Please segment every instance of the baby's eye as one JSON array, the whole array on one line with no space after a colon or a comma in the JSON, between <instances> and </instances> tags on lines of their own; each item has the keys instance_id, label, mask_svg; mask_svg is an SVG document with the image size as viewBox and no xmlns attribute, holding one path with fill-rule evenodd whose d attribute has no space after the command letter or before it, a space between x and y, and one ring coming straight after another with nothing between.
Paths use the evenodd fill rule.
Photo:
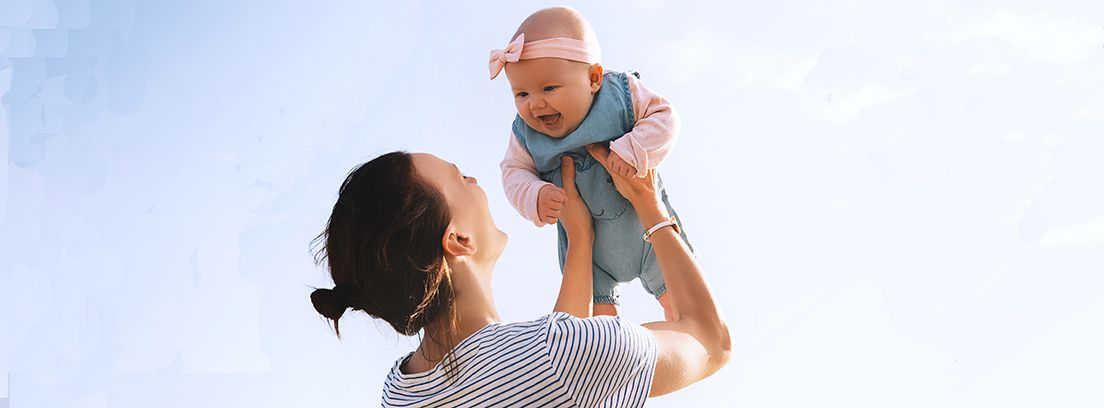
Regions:
<instances>
[{"instance_id":1,"label":"baby's eye","mask_svg":"<svg viewBox=\"0 0 1104 408\"><path fill-rule=\"evenodd\" d=\"M519 97L524 97L528 96L528 93L526 92L520 92L515 95L515 96L521 98Z\"/></svg>"},{"instance_id":2,"label":"baby's eye","mask_svg":"<svg viewBox=\"0 0 1104 408\"><path fill-rule=\"evenodd\" d=\"M544 89L545 92L550 92L556 89L558 87L556 86L548 86L544 87Z\"/></svg>"}]
</instances>

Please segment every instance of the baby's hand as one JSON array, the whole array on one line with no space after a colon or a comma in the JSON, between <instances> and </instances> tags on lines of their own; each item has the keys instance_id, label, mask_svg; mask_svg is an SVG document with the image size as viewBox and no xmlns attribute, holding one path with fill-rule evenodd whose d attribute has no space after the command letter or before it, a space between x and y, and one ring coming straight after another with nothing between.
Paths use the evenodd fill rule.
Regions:
<instances>
[{"instance_id":1,"label":"baby's hand","mask_svg":"<svg viewBox=\"0 0 1104 408\"><path fill-rule=\"evenodd\" d=\"M547 224L553 224L557 223L562 211L566 197L565 191L561 188L549 184L543 186L538 193L538 199L537 208L540 221Z\"/></svg>"},{"instance_id":2,"label":"baby's hand","mask_svg":"<svg viewBox=\"0 0 1104 408\"><path fill-rule=\"evenodd\" d=\"M612 153L608 155L608 161L607 165L609 169L619 174L624 177L634 177L637 173L637 169L619 156L618 154L610 152Z\"/></svg>"}]
</instances>

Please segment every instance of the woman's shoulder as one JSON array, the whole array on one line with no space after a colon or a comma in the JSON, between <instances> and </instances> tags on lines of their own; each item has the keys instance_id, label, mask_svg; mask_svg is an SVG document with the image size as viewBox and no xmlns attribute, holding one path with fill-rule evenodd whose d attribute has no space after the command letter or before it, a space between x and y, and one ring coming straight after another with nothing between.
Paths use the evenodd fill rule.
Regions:
<instances>
[{"instance_id":1,"label":"woman's shoulder","mask_svg":"<svg viewBox=\"0 0 1104 408\"><path fill-rule=\"evenodd\" d=\"M565 313L557 312L546 316L549 343L568 342L574 347L589 345L598 346L608 343L639 342L654 342L654 336L644 327L626 320L619 316L597 316L581 318Z\"/></svg>"},{"instance_id":2,"label":"woman's shoulder","mask_svg":"<svg viewBox=\"0 0 1104 408\"><path fill-rule=\"evenodd\" d=\"M452 353L458 362L467 360L476 355L494 354L504 352L509 344L526 343L545 340L551 327L556 323L572 317L570 314L554 312L531 320L506 323L491 323L459 342L453 349ZM422 377L444 371L442 364L427 372L412 374L403 373L401 367L407 360L413 356L413 351L398 358L392 368L392 375L398 380Z\"/></svg>"},{"instance_id":3,"label":"woman's shoulder","mask_svg":"<svg viewBox=\"0 0 1104 408\"><path fill-rule=\"evenodd\" d=\"M549 362L553 371L578 404L582 406L610 405L615 406L639 406L644 403L650 389L657 359L657 345L654 335L644 327L617 316L601 316L580 318L566 314L556 314L549 317L548 337L546 342Z\"/></svg>"},{"instance_id":4,"label":"woman's shoulder","mask_svg":"<svg viewBox=\"0 0 1104 408\"><path fill-rule=\"evenodd\" d=\"M566 318L571 318L572 316L568 314L560 312L553 312L530 320L506 323L496 323L493 328L484 333L486 337L513 337L525 335L542 335L547 332L553 324Z\"/></svg>"},{"instance_id":5,"label":"woman's shoulder","mask_svg":"<svg viewBox=\"0 0 1104 408\"><path fill-rule=\"evenodd\" d=\"M451 354L457 366L465 366L473 368L460 370L460 377L484 376L488 373L481 373L482 369L490 366L486 362L517 358L546 360L548 354L546 344L549 337L549 332L556 323L572 319L572 316L564 313L551 313L531 320L506 323L491 323L459 342L453 349ZM424 387L429 384L444 386L448 368L443 360L427 371L411 373L404 372L402 368L408 359L413 358L414 352L409 352L396 359L389 372L385 388L390 389L402 389L410 387Z\"/></svg>"},{"instance_id":6,"label":"woman's shoulder","mask_svg":"<svg viewBox=\"0 0 1104 408\"><path fill-rule=\"evenodd\" d=\"M505 400L533 401L551 399L558 403L575 402L584 406L598 405L601 400L632 401L642 403L650 386L655 360L654 340L644 328L616 317L577 318L569 314L554 312L532 320L509 323L492 323L461 342L454 350L456 361L454 381L450 381L445 368L440 364L435 369L421 373L403 374L400 367L410 353L397 360L384 384L384 405L487 405L473 402L483 396L506 395ZM515 383L520 379L526 384L499 389L500 385ZM635 406L639 403L616 405ZM476 388L483 392L470 392Z\"/></svg>"}]
</instances>

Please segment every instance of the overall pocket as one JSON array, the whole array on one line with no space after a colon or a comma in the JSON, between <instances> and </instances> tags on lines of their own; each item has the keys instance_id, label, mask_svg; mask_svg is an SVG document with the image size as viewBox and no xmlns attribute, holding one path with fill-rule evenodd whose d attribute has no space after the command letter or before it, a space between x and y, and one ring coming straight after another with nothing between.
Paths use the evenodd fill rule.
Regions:
<instances>
[{"instance_id":1,"label":"overall pocket","mask_svg":"<svg viewBox=\"0 0 1104 408\"><path fill-rule=\"evenodd\" d=\"M589 155L581 155L569 153L575 159L576 175L576 187L595 220L613 220L622 216L630 204L616 189L608 172ZM559 187L563 187L561 168L557 168L541 174L541 178Z\"/></svg>"}]
</instances>

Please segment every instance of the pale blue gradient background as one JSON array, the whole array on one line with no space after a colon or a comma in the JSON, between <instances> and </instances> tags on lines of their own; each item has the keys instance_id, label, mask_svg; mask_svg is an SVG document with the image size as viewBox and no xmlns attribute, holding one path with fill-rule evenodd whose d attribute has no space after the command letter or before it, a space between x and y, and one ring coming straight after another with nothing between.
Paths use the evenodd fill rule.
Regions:
<instances>
[{"instance_id":1,"label":"pale blue gradient background","mask_svg":"<svg viewBox=\"0 0 1104 408\"><path fill-rule=\"evenodd\" d=\"M648 85L674 102L684 119L683 137L661 170L734 332L735 356L722 372L677 394L653 400L651 406L858 407L1100 407L1104 399L1104 153L1104 3L1089 1L797 1L724 4L654 1L569 3L586 14L599 34L607 68L639 70ZM345 173L356 164L393 149L429 151L456 163L487 189L495 220L512 239L496 271L497 304L505 321L532 319L551 310L558 283L554 229L535 229L506 203L497 174L514 110L504 80L487 81L486 53L505 44L522 18L546 3L518 1L472 6L441 2L326 2L313 6L257 1L0 0L0 203L0 386L0 407L375 406L391 362L417 344L359 313L346 314L340 343L309 303L310 286L330 286L323 269L312 264L307 243L321 230ZM639 322L662 318L659 307L635 283L625 288L625 316Z\"/></svg>"}]
</instances>

